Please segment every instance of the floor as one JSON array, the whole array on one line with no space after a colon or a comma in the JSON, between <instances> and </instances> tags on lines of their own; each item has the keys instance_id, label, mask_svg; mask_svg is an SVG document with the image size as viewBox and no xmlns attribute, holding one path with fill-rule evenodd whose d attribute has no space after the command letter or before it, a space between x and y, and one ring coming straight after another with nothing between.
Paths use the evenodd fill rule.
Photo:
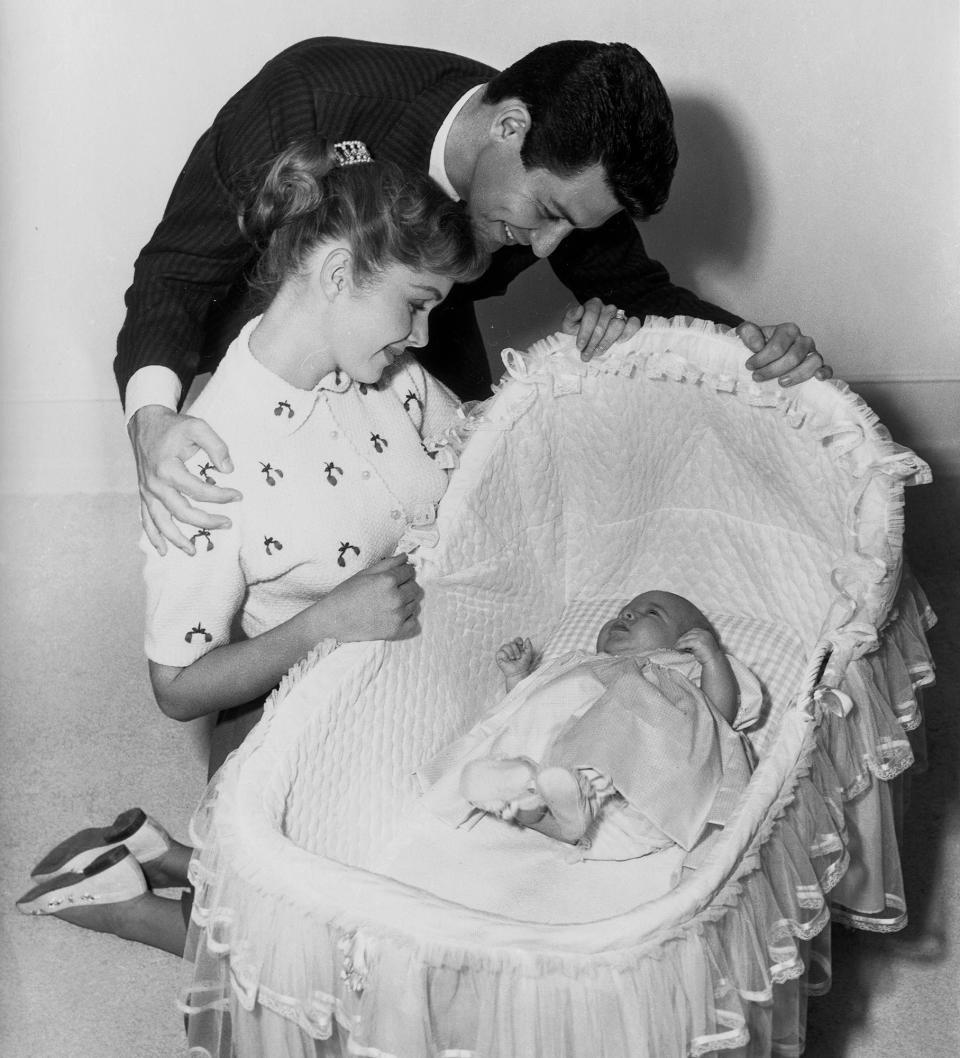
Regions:
<instances>
[{"instance_id":1,"label":"floor","mask_svg":"<svg viewBox=\"0 0 960 1058\"><path fill-rule=\"evenodd\" d=\"M53 843L81 826L110 820L116 812L137 803L163 820L177 837L185 838L188 818L203 789L206 729L201 721L182 726L163 717L152 702L141 652L141 598L136 511L132 496L4 498L0 515L2 597L7 601L0 659L0 696L3 728L0 743L0 827L5 847L0 872L0 1054L46 1058L169 1058L184 1053L181 1021L173 1002L181 971L178 959L50 920L19 916L13 902L27 886L29 867ZM960 571L919 565L920 578L942 620L930 637L938 662L939 684L926 698L931 767L914 781L904 853L911 921L906 931L889 937L834 931L834 991L810 1003L807 1055L813 1058L874 1058L878 1055L920 1055L924 1058L952 1058L960 1052L957 980L960 976L960 735Z\"/></svg>"},{"instance_id":2,"label":"floor","mask_svg":"<svg viewBox=\"0 0 960 1058\"><path fill-rule=\"evenodd\" d=\"M185 1052L182 1021L173 1004L181 963L170 955L84 931L55 920L26 918L15 911L14 902L28 886L29 868L46 849L81 826L107 822L121 809L138 804L162 820L180 839L205 783L205 728L199 722L183 726L164 717L153 702L142 652L142 602L137 510L132 496L5 498L0 526L3 544L2 591L16 618L4 622L0 689L3 729L0 745L0 825L6 852L0 867L0 1054L54 1058L172 1058Z\"/></svg>"}]
</instances>

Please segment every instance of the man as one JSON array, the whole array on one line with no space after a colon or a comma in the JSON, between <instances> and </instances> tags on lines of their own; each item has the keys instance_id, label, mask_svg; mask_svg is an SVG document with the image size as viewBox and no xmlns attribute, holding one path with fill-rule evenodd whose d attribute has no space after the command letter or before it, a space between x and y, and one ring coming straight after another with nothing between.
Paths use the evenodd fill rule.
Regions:
<instances>
[{"instance_id":1,"label":"man","mask_svg":"<svg viewBox=\"0 0 960 1058\"><path fill-rule=\"evenodd\" d=\"M501 73L469 59L429 50L334 38L316 38L283 51L229 101L194 148L173 190L164 216L136 264L115 365L138 467L142 520L148 537L162 554L168 541L192 554L193 546L178 524L213 530L230 520L195 507L190 500L226 503L239 498L237 491L204 482L188 473L183 461L200 450L220 473L230 473L229 452L204 421L176 414L195 373L212 369L251 311L244 309L245 278L256 253L236 226L237 199L261 166L293 140L320 134L333 141L361 140L376 158L428 171L452 197L463 199L494 259L487 273L475 283L456 288L431 319L431 344L418 359L466 400L489 395L490 375L472 301L504 292L512 278L543 257L578 300L561 322L587 359L637 330L645 314L697 316L736 326L741 319L671 284L666 270L647 257L635 223L658 211L666 200L677 157L670 103L656 73L636 50L627 45L567 40L539 48ZM752 354L747 363L758 379L778 377L784 385L831 374L811 341L791 323L762 329L742 322L738 332Z\"/></svg>"}]
</instances>

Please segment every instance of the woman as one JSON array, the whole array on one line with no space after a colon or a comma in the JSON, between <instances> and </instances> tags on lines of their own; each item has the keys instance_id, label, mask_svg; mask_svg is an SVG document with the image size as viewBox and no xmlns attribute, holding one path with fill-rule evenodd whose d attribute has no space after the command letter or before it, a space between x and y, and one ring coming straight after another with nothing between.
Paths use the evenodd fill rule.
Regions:
<instances>
[{"instance_id":1,"label":"woman","mask_svg":"<svg viewBox=\"0 0 960 1058\"><path fill-rule=\"evenodd\" d=\"M154 695L165 714L184 721L228 709L270 690L290 667L322 641L401 639L418 634L421 590L405 554L393 554L407 527L430 520L446 486L446 472L434 461L434 442L454 420L458 401L403 352L426 344L428 315L456 282L473 280L487 266L464 211L426 177L372 161L362 143L313 140L294 145L276 159L240 217L241 227L262 249L253 285L267 301L263 313L245 326L193 408L228 442L234 469L231 481L244 494L228 527L197 532L193 558L175 549L161 558L145 541L147 596L146 647ZM156 896L153 888L186 887L190 851L137 809L106 827L81 831L49 853L32 872L38 884L17 902L23 913L59 916L78 925L182 954L189 903ZM203 462L196 470L208 479L213 468Z\"/></svg>"}]
</instances>

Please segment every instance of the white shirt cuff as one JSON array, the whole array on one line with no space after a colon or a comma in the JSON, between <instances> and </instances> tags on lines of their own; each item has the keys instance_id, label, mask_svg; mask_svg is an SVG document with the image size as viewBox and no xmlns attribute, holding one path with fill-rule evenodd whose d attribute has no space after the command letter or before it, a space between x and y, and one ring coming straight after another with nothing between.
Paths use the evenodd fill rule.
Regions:
<instances>
[{"instance_id":1,"label":"white shirt cuff","mask_svg":"<svg viewBox=\"0 0 960 1058\"><path fill-rule=\"evenodd\" d=\"M141 408L150 405L160 405L176 411L182 389L180 381L175 372L168 368L158 365L150 365L138 369L128 382L125 401L125 424L128 424L133 415Z\"/></svg>"}]
</instances>

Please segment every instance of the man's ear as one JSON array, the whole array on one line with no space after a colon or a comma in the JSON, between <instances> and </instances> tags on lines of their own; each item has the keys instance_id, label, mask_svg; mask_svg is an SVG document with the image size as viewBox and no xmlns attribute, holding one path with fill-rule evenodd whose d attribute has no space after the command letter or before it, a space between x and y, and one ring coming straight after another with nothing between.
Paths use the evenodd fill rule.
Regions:
<instances>
[{"instance_id":1,"label":"man's ear","mask_svg":"<svg viewBox=\"0 0 960 1058\"><path fill-rule=\"evenodd\" d=\"M324 296L333 302L340 294L353 290L354 270L353 254L347 246L336 246L323 252L314 273L315 280Z\"/></svg>"},{"instance_id":2,"label":"man's ear","mask_svg":"<svg viewBox=\"0 0 960 1058\"><path fill-rule=\"evenodd\" d=\"M494 115L490 130L491 138L496 141L506 143L516 139L516 146L521 146L531 124L531 115L525 103L517 98L510 98L500 101L495 107Z\"/></svg>"}]
</instances>

